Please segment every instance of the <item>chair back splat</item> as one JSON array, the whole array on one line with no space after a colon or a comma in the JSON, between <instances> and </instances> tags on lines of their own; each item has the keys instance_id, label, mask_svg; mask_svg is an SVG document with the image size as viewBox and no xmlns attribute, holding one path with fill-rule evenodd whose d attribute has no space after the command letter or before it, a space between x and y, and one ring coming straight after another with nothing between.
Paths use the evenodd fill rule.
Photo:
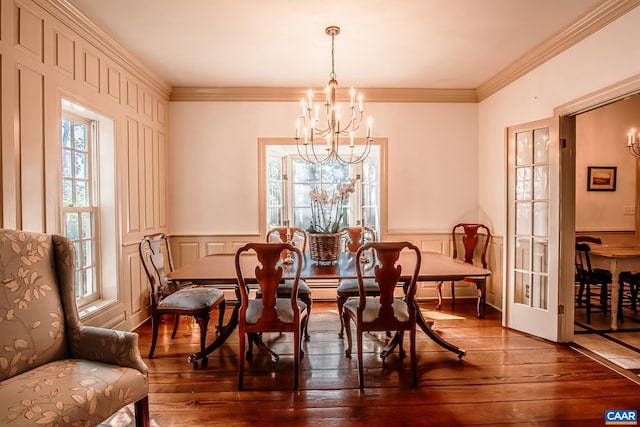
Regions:
<instances>
[{"instance_id":1,"label":"chair back splat","mask_svg":"<svg viewBox=\"0 0 640 427\"><path fill-rule=\"evenodd\" d=\"M288 227L276 227L271 229L267 234L267 243L290 243L299 249L303 254L307 249L307 234L305 230L299 227L292 226ZM298 296L307 306L307 313L310 315L312 304L311 289L305 281L301 279L298 288ZM291 280L283 280L278 287L278 296L285 298L291 294ZM309 341L310 337L307 329L305 327L305 340ZM284 250L281 255L282 259L286 258L288 251Z\"/></svg>"},{"instance_id":2,"label":"chair back splat","mask_svg":"<svg viewBox=\"0 0 640 427\"><path fill-rule=\"evenodd\" d=\"M339 231L342 236L342 242L341 247L355 256L358 250L362 245L372 241L376 241L376 231L368 227L344 227ZM358 284L356 279L343 279L338 282L336 302L337 301L338 314L340 318L340 326L339 337L343 338L344 329L343 314L343 308L344 304L348 299L359 295ZM367 295L372 296L379 295L379 289L377 284L374 279L365 279L365 291Z\"/></svg>"}]
</instances>

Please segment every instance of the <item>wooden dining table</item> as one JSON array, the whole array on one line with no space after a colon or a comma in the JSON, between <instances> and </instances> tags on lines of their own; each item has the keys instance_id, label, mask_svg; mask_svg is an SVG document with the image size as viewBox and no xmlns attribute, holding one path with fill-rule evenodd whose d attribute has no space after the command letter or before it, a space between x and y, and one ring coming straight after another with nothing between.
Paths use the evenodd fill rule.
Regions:
<instances>
[{"instance_id":1,"label":"wooden dining table","mask_svg":"<svg viewBox=\"0 0 640 427\"><path fill-rule=\"evenodd\" d=\"M611 330L618 330L619 300L619 291L620 287L619 278L619 274L624 271L636 272L640 271L640 245L590 245L590 260L593 267L608 269L612 275L611 308Z\"/></svg>"},{"instance_id":2,"label":"wooden dining table","mask_svg":"<svg viewBox=\"0 0 640 427\"><path fill-rule=\"evenodd\" d=\"M172 281L191 281L196 283L214 285L221 288L235 289L238 296L235 254L216 254L200 258L171 272L166 276ZM418 282L433 281L457 281L467 277L486 278L492 273L488 270L435 252L421 252L422 259L418 277ZM337 261L326 263L317 262L312 260L309 253L303 253L301 279L307 280L320 279L357 279L356 262L364 262L356 259L354 254L349 252L341 252ZM238 316L239 304L236 304L228 323L221 329L218 337L204 351L189 355L189 362L197 366L197 362L221 346L228 338L238 325ZM434 342L462 358L466 354L466 350L456 346L443 339L432 328L433 322L424 318L416 301L417 324ZM374 278L375 256L368 254L368 262L364 263L363 278ZM282 264L284 279L292 278L295 265ZM247 266L255 265L255 258L251 255L241 255L241 263L247 263ZM478 297L478 314L480 318L483 311L483 299ZM403 252L399 260L400 265L404 258L412 255ZM381 352L383 356L392 350L392 345ZM484 295L484 280L478 292ZM256 281L251 275L245 276L247 281ZM401 276L400 282L408 277Z\"/></svg>"}]
</instances>

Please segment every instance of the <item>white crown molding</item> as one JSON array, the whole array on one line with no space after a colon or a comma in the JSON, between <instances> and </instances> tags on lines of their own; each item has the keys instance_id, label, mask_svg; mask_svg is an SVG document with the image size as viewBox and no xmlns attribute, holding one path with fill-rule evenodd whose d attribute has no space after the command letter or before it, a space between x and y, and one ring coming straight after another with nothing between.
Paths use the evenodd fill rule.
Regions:
<instances>
[{"instance_id":1,"label":"white crown molding","mask_svg":"<svg viewBox=\"0 0 640 427\"><path fill-rule=\"evenodd\" d=\"M584 14L567 27L549 38L535 48L524 55L484 83L479 86L477 90L479 100L483 100L547 61L601 29L618 18L640 5L640 0L605 0Z\"/></svg>"},{"instance_id":2,"label":"white crown molding","mask_svg":"<svg viewBox=\"0 0 640 427\"><path fill-rule=\"evenodd\" d=\"M309 88L282 87L174 87L169 101L179 102L184 101L235 102L283 102L300 101L306 94ZM437 89L415 88L362 88L361 91L366 102L375 102L432 103L436 102L451 103L476 103L478 100L475 89ZM338 92L338 101L348 101L348 91ZM323 92L322 88L316 88L315 92Z\"/></svg>"},{"instance_id":3,"label":"white crown molding","mask_svg":"<svg viewBox=\"0 0 640 427\"><path fill-rule=\"evenodd\" d=\"M158 76L103 30L90 20L80 11L66 0L31 0L36 4L72 30L98 50L104 54L167 99L169 98L171 91L171 86Z\"/></svg>"}]
</instances>

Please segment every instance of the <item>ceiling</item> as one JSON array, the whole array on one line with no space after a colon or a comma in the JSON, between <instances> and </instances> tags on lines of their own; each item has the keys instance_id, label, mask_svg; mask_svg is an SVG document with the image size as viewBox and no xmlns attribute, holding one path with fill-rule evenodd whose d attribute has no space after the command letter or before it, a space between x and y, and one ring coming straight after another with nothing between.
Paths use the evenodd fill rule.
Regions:
<instances>
[{"instance_id":1,"label":"ceiling","mask_svg":"<svg viewBox=\"0 0 640 427\"><path fill-rule=\"evenodd\" d=\"M324 33L327 26L338 25L342 31L335 39L335 71L340 85L374 88L423 88L472 89L478 87L546 40L564 30L604 0L397 0L328 0L311 2L307 0L108 0L67 0L118 41L151 70L173 87L304 87L325 85L331 70L331 38Z\"/></svg>"}]
</instances>

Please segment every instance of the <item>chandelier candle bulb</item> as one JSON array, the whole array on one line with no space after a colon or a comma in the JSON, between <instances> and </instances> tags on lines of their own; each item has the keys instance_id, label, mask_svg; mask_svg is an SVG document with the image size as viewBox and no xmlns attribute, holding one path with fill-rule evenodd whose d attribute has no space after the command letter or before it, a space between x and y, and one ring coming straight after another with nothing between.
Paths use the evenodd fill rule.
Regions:
<instances>
[{"instance_id":1,"label":"chandelier candle bulb","mask_svg":"<svg viewBox=\"0 0 640 427\"><path fill-rule=\"evenodd\" d=\"M635 143L635 129L632 129L628 134L628 141L627 145L630 147L634 145Z\"/></svg>"}]
</instances>

